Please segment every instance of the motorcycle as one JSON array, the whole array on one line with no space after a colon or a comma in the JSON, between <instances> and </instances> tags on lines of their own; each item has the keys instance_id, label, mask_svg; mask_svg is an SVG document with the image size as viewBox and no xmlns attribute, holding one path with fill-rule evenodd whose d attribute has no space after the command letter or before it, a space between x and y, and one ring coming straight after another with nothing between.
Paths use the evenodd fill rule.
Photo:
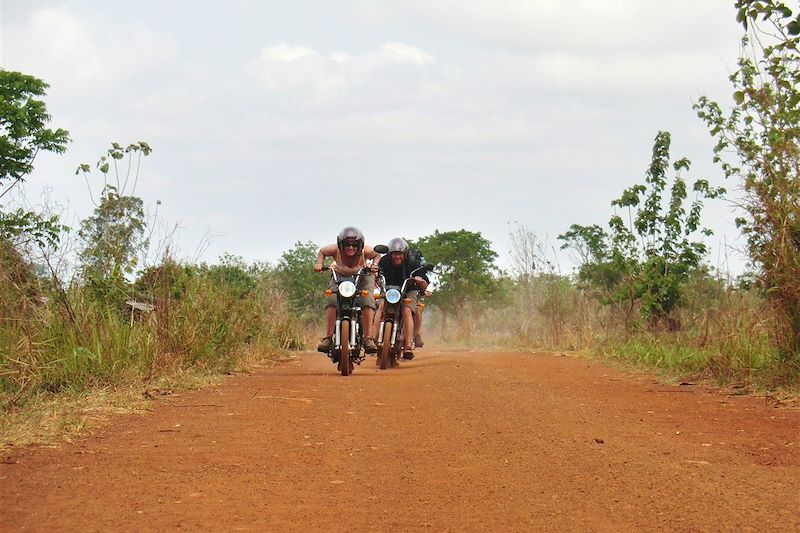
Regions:
<instances>
[{"instance_id":1,"label":"motorcycle","mask_svg":"<svg viewBox=\"0 0 800 533\"><path fill-rule=\"evenodd\" d=\"M365 357L363 350L363 332L361 326L361 308L356 300L359 295L358 287L361 277L371 274L371 263L360 269L354 277L341 276L329 267L324 267L323 271L330 271L335 284L335 288L326 290L325 295L329 297L336 293L336 315L335 326L330 350L328 356L335 363L342 376L348 376L352 374L355 365L360 365ZM379 245L374 248L379 253L385 253Z\"/></svg>"},{"instance_id":2,"label":"motorcycle","mask_svg":"<svg viewBox=\"0 0 800 533\"><path fill-rule=\"evenodd\" d=\"M397 366L403 350L403 322L401 310L401 302L405 299L407 292L417 287L413 278L420 273L433 271L435 265L425 264L411 272L403 282L401 286L387 285L383 274L379 272L379 278L381 282L381 292L379 297L385 301L383 316L378 333L377 343L379 348L377 365L381 369Z\"/></svg>"}]
</instances>

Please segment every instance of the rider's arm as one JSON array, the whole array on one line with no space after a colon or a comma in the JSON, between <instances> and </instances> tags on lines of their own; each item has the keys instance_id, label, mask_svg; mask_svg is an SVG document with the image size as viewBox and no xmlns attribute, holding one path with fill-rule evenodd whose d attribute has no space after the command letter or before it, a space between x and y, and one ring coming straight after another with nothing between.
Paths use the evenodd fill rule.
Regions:
<instances>
[{"instance_id":1,"label":"rider's arm","mask_svg":"<svg viewBox=\"0 0 800 533\"><path fill-rule=\"evenodd\" d=\"M373 273L378 271L377 265L379 261L382 257L382 255L374 251L373 247L365 244L364 249L364 254L365 260L371 260L373 261L372 265L370 269Z\"/></svg>"},{"instance_id":2,"label":"rider's arm","mask_svg":"<svg viewBox=\"0 0 800 533\"><path fill-rule=\"evenodd\" d=\"M420 290L424 292L427 288L429 284L429 279L425 273L425 271L417 273L414 277L415 282ZM419 263L419 268L425 264L425 261L422 257Z\"/></svg>"},{"instance_id":3,"label":"rider's arm","mask_svg":"<svg viewBox=\"0 0 800 533\"><path fill-rule=\"evenodd\" d=\"M374 251L373 247L365 244L364 249L364 253L365 259L369 259L376 260L380 258L381 256L382 255Z\"/></svg>"},{"instance_id":4,"label":"rider's arm","mask_svg":"<svg viewBox=\"0 0 800 533\"><path fill-rule=\"evenodd\" d=\"M422 276L414 276L414 279L418 287L421 291L425 291L427 289L429 282Z\"/></svg>"},{"instance_id":5,"label":"rider's arm","mask_svg":"<svg viewBox=\"0 0 800 533\"><path fill-rule=\"evenodd\" d=\"M314 268L315 271L322 271L323 264L326 257L335 257L337 249L338 249L336 244L332 244L321 247L318 253L316 265L315 263Z\"/></svg>"}]
</instances>

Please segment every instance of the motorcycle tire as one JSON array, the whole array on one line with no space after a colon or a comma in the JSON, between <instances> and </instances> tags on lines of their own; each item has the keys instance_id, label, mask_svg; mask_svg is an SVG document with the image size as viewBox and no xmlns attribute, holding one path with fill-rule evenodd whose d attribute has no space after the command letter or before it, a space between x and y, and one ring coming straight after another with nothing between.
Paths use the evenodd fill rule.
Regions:
<instances>
[{"instance_id":1,"label":"motorcycle tire","mask_svg":"<svg viewBox=\"0 0 800 533\"><path fill-rule=\"evenodd\" d=\"M349 320L342 320L340 328L341 350L340 361L338 367L342 376L348 376L352 373L353 365L350 354L350 348L349 344L350 336L350 324Z\"/></svg>"},{"instance_id":2,"label":"motorcycle tire","mask_svg":"<svg viewBox=\"0 0 800 533\"><path fill-rule=\"evenodd\" d=\"M379 354L379 368L383 370L390 366L395 366L389 362L393 362L393 358L391 352L391 337L393 324L387 321L383 323L382 341Z\"/></svg>"}]
</instances>

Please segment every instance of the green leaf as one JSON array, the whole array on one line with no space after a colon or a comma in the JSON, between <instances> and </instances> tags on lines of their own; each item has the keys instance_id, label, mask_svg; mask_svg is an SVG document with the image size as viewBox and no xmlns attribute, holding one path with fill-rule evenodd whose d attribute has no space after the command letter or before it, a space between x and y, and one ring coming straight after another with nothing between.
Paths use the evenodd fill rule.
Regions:
<instances>
[{"instance_id":1,"label":"green leaf","mask_svg":"<svg viewBox=\"0 0 800 533\"><path fill-rule=\"evenodd\" d=\"M737 91L733 93L733 98L737 105L739 105L743 104L745 96L743 91Z\"/></svg>"}]
</instances>

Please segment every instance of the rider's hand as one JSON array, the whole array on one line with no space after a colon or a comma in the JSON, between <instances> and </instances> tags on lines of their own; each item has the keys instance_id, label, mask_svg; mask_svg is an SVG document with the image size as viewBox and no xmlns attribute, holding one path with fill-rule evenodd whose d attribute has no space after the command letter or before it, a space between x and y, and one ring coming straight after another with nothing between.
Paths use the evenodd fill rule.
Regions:
<instances>
[{"instance_id":1,"label":"rider's hand","mask_svg":"<svg viewBox=\"0 0 800 533\"><path fill-rule=\"evenodd\" d=\"M322 264L317 263L317 264L314 265L313 270L316 272L322 272L323 268Z\"/></svg>"}]
</instances>

